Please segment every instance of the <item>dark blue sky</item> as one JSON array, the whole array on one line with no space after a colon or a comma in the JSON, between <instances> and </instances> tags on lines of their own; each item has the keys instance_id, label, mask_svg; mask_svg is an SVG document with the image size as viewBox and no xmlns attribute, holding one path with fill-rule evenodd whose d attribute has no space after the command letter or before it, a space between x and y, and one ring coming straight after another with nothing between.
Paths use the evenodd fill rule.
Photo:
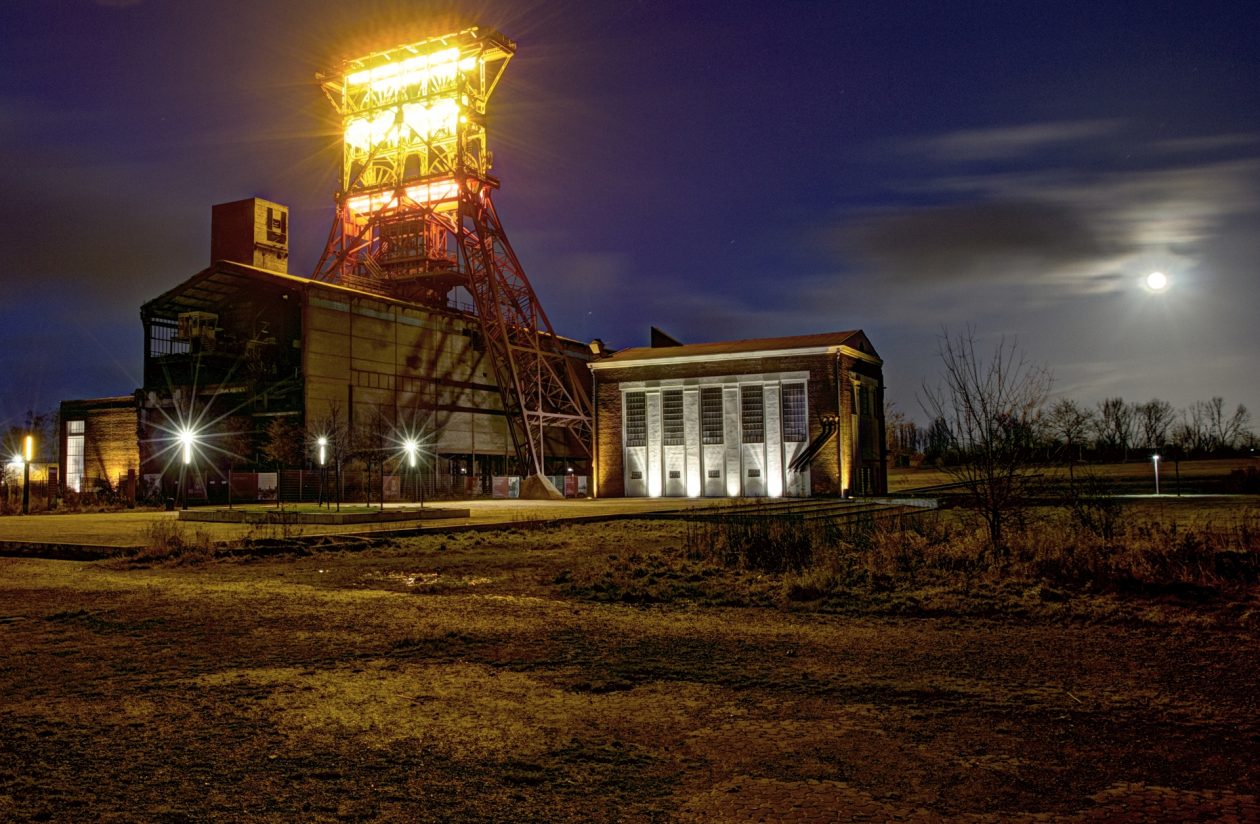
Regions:
<instances>
[{"instance_id":1,"label":"dark blue sky","mask_svg":"<svg viewBox=\"0 0 1260 824\"><path fill-rule=\"evenodd\" d=\"M972 323L986 342L1008 334L1056 374L1056 391L1090 403L1108 395L1164 398L1179 406L1218 394L1260 412L1260 230L1260 13L1254 3L810 2L488 2L461 4L196 0L8 0L0 14L0 202L5 230L0 238L0 422L64 399L128 393L141 380L139 305L208 264L210 205L259 194L292 207L293 271L313 268L331 221L339 139L313 74L338 59L420 38L457 22L486 24L517 40L520 48L491 104L491 139L504 225L558 332L619 347L644 344L651 323L688 342L865 328L884 358L891 399L919 418L916 389L935 374L936 335ZM1153 268L1169 273L1172 288L1152 295L1138 283Z\"/></svg>"}]
</instances>

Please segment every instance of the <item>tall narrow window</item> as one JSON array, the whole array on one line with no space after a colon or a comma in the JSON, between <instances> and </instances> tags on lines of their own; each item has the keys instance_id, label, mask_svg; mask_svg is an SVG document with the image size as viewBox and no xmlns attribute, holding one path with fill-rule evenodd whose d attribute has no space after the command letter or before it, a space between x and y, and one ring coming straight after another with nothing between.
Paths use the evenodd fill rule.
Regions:
<instances>
[{"instance_id":1,"label":"tall narrow window","mask_svg":"<svg viewBox=\"0 0 1260 824\"><path fill-rule=\"evenodd\" d=\"M701 418L702 442L707 445L724 443L723 391L721 387L703 387L701 391Z\"/></svg>"},{"instance_id":2,"label":"tall narrow window","mask_svg":"<svg viewBox=\"0 0 1260 824\"><path fill-rule=\"evenodd\" d=\"M84 420L73 420L66 423L67 442L66 451L66 487L76 492L81 492L85 468L85 454L84 450L85 424Z\"/></svg>"},{"instance_id":3,"label":"tall narrow window","mask_svg":"<svg viewBox=\"0 0 1260 824\"><path fill-rule=\"evenodd\" d=\"M745 444L764 443L764 401L763 388L759 385L754 386L741 386L741 418L742 440Z\"/></svg>"},{"instance_id":4,"label":"tall narrow window","mask_svg":"<svg viewBox=\"0 0 1260 824\"><path fill-rule=\"evenodd\" d=\"M803 384L784 384L781 389L783 438L784 442L804 442L807 438L807 424L805 394L805 388Z\"/></svg>"},{"instance_id":5,"label":"tall narrow window","mask_svg":"<svg viewBox=\"0 0 1260 824\"><path fill-rule=\"evenodd\" d=\"M667 390L662 393L662 445L683 445L685 441L683 405L683 392L679 390Z\"/></svg>"},{"instance_id":6,"label":"tall narrow window","mask_svg":"<svg viewBox=\"0 0 1260 824\"><path fill-rule=\"evenodd\" d=\"M646 394L642 392L629 392L624 395L625 405L625 447L643 447L647 445L646 405Z\"/></svg>"}]
</instances>

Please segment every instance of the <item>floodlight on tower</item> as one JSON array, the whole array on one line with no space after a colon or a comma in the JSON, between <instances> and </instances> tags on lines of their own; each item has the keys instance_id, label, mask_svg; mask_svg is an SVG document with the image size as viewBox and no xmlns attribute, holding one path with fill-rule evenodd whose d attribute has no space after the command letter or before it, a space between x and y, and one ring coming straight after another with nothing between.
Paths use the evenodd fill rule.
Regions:
<instances>
[{"instance_id":1,"label":"floodlight on tower","mask_svg":"<svg viewBox=\"0 0 1260 824\"><path fill-rule=\"evenodd\" d=\"M348 60L319 82L339 115L343 137L338 211L315 278L418 303L447 308L456 286L469 291L501 397L511 439L523 472L542 474L544 429L564 429L573 445L590 456L593 407L579 365L565 353L503 229L491 197L500 182L492 176L486 124L488 103L517 47L515 43L498 32L472 27Z\"/></svg>"}]
</instances>

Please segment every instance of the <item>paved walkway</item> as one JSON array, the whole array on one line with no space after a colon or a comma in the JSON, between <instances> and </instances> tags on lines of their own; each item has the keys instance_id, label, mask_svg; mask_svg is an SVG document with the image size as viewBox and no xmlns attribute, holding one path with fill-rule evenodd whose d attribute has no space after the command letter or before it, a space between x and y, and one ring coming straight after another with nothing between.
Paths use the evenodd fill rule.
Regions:
<instances>
[{"instance_id":1,"label":"paved walkway","mask_svg":"<svg viewBox=\"0 0 1260 824\"><path fill-rule=\"evenodd\" d=\"M230 541L248 537L261 538L300 535L357 535L408 529L431 531L480 525L487 526L520 522L584 520L635 516L705 506L728 505L727 499L659 499L572 499L563 501L483 500L452 502L450 507L469 511L469 517L388 522L377 524L314 525L289 526L189 522L181 524L188 533L203 532L215 541ZM8 542L44 543L96 547L127 547L144 545L148 532L161 522L176 520L178 512L129 510L116 512L60 514L46 513L0 518L0 544ZM386 505L386 509L415 507L410 503ZM443 503L432 503L426 509L440 509Z\"/></svg>"}]
</instances>

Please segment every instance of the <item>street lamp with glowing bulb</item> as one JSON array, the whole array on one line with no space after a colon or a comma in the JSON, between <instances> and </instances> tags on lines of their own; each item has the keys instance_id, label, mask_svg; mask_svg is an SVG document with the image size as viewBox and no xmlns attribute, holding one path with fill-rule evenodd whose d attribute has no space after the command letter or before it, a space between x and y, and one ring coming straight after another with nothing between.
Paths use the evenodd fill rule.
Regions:
<instances>
[{"instance_id":1,"label":"street lamp with glowing bulb","mask_svg":"<svg viewBox=\"0 0 1260 824\"><path fill-rule=\"evenodd\" d=\"M181 509L187 510L187 497L186 478L188 466L192 461L193 449L197 442L198 436L196 431L190 427L181 427L177 433L177 440L181 447L181 456L179 490L181 501Z\"/></svg>"},{"instance_id":2,"label":"street lamp with glowing bulb","mask_svg":"<svg viewBox=\"0 0 1260 824\"><path fill-rule=\"evenodd\" d=\"M1154 470L1155 490L1155 494L1159 496L1159 462L1162 457L1158 454L1154 454L1152 458Z\"/></svg>"},{"instance_id":3,"label":"street lamp with glowing bulb","mask_svg":"<svg viewBox=\"0 0 1260 824\"><path fill-rule=\"evenodd\" d=\"M22 514L29 514L30 465L34 457L34 436L29 434L24 437L22 456L23 470Z\"/></svg>"},{"instance_id":4,"label":"street lamp with glowing bulb","mask_svg":"<svg viewBox=\"0 0 1260 824\"><path fill-rule=\"evenodd\" d=\"M328 441L324 435L317 438L319 473L319 505L322 506L326 503L325 498L325 477L326 453Z\"/></svg>"},{"instance_id":5,"label":"street lamp with glowing bulb","mask_svg":"<svg viewBox=\"0 0 1260 824\"><path fill-rule=\"evenodd\" d=\"M418 442L413 438L409 438L404 441L403 445L404 451L407 456L408 466L413 478L413 501L418 497L418 492L419 482L415 472L416 465L416 458L419 447Z\"/></svg>"}]
</instances>

